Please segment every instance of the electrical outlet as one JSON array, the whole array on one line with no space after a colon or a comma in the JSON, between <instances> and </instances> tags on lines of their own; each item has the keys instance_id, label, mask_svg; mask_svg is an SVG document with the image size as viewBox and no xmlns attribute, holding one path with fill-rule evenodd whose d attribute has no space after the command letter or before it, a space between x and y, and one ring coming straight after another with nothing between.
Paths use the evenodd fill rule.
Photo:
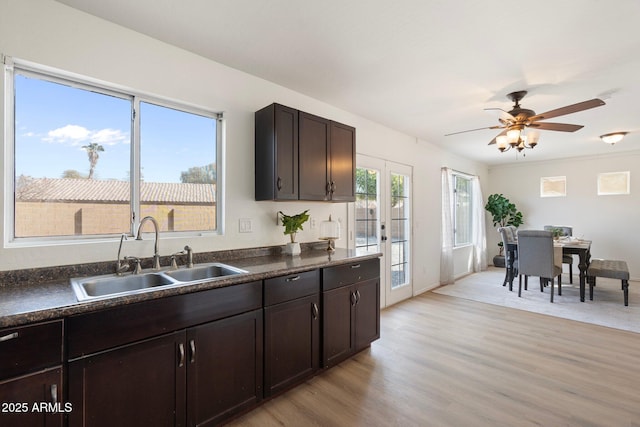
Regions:
<instances>
[{"instance_id":1,"label":"electrical outlet","mask_svg":"<svg viewBox=\"0 0 640 427\"><path fill-rule=\"evenodd\" d=\"M310 227L311 229L315 229L316 227L316 222L315 218L311 218L310 221Z\"/></svg>"},{"instance_id":2,"label":"electrical outlet","mask_svg":"<svg viewBox=\"0 0 640 427\"><path fill-rule=\"evenodd\" d=\"M252 220L249 218L240 218L239 221L239 232L242 233L251 233L252 231Z\"/></svg>"}]
</instances>

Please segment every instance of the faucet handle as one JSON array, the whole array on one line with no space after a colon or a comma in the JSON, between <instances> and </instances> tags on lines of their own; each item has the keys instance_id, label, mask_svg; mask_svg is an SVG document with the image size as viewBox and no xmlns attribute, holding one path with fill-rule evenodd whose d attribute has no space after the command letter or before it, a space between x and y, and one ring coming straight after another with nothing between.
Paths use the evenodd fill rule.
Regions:
<instances>
[{"instance_id":1,"label":"faucet handle","mask_svg":"<svg viewBox=\"0 0 640 427\"><path fill-rule=\"evenodd\" d=\"M135 263L135 267L132 274L140 274L142 271L140 258L131 256L126 256L125 259L126 260L134 261Z\"/></svg>"},{"instance_id":2,"label":"faucet handle","mask_svg":"<svg viewBox=\"0 0 640 427\"><path fill-rule=\"evenodd\" d=\"M173 270L178 268L176 257L180 255L184 255L186 253L185 250L181 250L181 251L175 253L170 256L170 269L172 269Z\"/></svg>"}]
</instances>

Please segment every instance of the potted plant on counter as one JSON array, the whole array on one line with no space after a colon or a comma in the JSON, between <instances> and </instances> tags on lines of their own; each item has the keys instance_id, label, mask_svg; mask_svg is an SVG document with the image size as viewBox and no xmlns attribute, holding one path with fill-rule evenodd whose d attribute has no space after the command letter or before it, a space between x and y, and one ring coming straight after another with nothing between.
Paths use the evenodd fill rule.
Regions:
<instances>
[{"instance_id":1,"label":"potted plant on counter","mask_svg":"<svg viewBox=\"0 0 640 427\"><path fill-rule=\"evenodd\" d=\"M278 213L283 226L285 227L284 234L290 236L290 242L286 244L285 253L292 255L298 255L301 251L299 243L295 241L297 232L303 230L303 224L309 220L308 210L305 211L296 215L289 216L280 211Z\"/></svg>"},{"instance_id":2,"label":"potted plant on counter","mask_svg":"<svg viewBox=\"0 0 640 427\"><path fill-rule=\"evenodd\" d=\"M492 216L492 219L494 227L504 227L510 225L518 228L523 222L522 212L518 211L514 203L511 203L509 199L502 194L491 194L488 198L485 208ZM499 254L494 257L493 262L494 266L505 266L505 262L503 252L503 244L501 240L498 244L499 248Z\"/></svg>"}]
</instances>

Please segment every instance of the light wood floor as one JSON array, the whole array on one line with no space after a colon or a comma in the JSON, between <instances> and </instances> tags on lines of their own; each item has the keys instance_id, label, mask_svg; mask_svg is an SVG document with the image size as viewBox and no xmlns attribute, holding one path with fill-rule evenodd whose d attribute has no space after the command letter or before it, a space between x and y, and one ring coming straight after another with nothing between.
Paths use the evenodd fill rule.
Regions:
<instances>
[{"instance_id":1,"label":"light wood floor","mask_svg":"<svg viewBox=\"0 0 640 427\"><path fill-rule=\"evenodd\" d=\"M592 325L428 292L383 311L381 315L381 338L365 351L267 403L229 424L235 426L552 426L640 426L640 334Z\"/></svg>"}]
</instances>

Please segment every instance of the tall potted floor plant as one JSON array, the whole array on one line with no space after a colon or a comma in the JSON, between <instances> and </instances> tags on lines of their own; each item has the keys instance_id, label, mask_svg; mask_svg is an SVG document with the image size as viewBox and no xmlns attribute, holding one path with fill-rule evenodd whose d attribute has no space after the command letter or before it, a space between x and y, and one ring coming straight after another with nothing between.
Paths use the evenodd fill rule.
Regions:
<instances>
[{"instance_id":1,"label":"tall potted floor plant","mask_svg":"<svg viewBox=\"0 0 640 427\"><path fill-rule=\"evenodd\" d=\"M523 222L523 218L522 214L511 201L502 194L496 194L489 195L485 208L492 216L492 219L494 227L504 227L510 225L518 228ZM504 248L501 239L498 244L499 248L499 254L495 256L493 262L494 266L503 266L504 268L505 262L503 252Z\"/></svg>"}]
</instances>

